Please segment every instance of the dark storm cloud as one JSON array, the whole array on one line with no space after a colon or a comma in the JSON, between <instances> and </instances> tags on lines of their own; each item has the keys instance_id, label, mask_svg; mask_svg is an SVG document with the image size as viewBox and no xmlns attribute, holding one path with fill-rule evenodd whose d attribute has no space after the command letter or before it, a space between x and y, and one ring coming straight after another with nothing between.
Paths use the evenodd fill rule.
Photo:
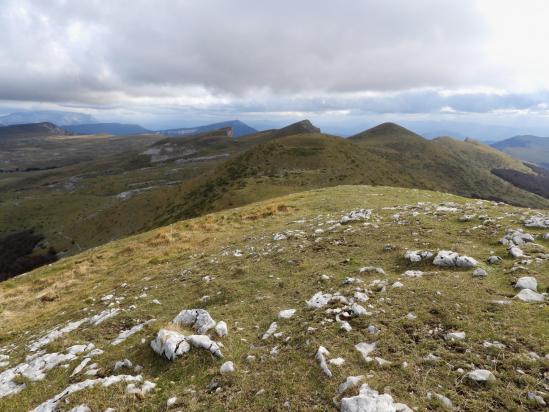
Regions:
<instances>
[{"instance_id":1,"label":"dark storm cloud","mask_svg":"<svg viewBox=\"0 0 549 412\"><path fill-rule=\"evenodd\" d=\"M483 35L482 22L469 1L458 2L435 0L344 1L340 2L319 0L263 2L242 0L160 1L100 1L8 0L0 12L0 36L2 40L0 71L0 89L5 100L107 101L123 97L176 95L187 87L200 86L212 94L241 95L247 91L264 88L272 93L298 94L304 91L344 92L362 90L398 90L429 86L452 87L478 82L484 73L467 62L483 60L478 40Z\"/></svg>"},{"instance_id":2,"label":"dark storm cloud","mask_svg":"<svg viewBox=\"0 0 549 412\"><path fill-rule=\"evenodd\" d=\"M504 65L495 65L493 34L476 0L351 0L343 1L313 0L264 2L247 0L186 0L132 1L4 0L0 9L0 102L37 102L85 108L95 107L113 111L123 107L138 112L169 112L170 108L221 113L244 113L296 112L387 113L489 112L499 110L544 110L549 95L542 91L514 92L506 89L511 74ZM535 82L533 74L525 79Z\"/></svg>"}]
</instances>

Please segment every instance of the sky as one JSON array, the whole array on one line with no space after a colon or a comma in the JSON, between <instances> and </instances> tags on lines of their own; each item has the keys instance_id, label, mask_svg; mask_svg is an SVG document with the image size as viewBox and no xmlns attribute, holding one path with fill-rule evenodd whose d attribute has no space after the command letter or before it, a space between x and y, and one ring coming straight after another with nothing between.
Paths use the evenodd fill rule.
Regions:
<instances>
[{"instance_id":1,"label":"sky","mask_svg":"<svg viewBox=\"0 0 549 412\"><path fill-rule=\"evenodd\" d=\"M102 121L136 122L151 128L176 127L238 118L258 127L277 127L307 117L328 131L350 134L386 120L428 128L451 129L453 124L495 126L509 131L549 133L549 55L546 51L549 34L549 3L545 0L301 0L264 2L255 0L85 0L0 0L0 113L23 110L65 110L89 113Z\"/></svg>"}]
</instances>

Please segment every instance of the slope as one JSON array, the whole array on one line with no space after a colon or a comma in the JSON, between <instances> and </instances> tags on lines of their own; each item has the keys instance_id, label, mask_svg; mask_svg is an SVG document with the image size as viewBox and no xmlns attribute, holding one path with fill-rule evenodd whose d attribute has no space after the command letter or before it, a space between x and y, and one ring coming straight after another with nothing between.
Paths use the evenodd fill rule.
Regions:
<instances>
[{"instance_id":1,"label":"slope","mask_svg":"<svg viewBox=\"0 0 549 412\"><path fill-rule=\"evenodd\" d=\"M549 169L549 138L527 135L522 136L516 136L496 143L491 146L514 157Z\"/></svg>"},{"instance_id":2,"label":"slope","mask_svg":"<svg viewBox=\"0 0 549 412\"><path fill-rule=\"evenodd\" d=\"M385 187L343 186L296 194L179 223L93 249L0 284L0 350L4 364L0 370L0 381L20 392L0 398L3 410L27 411L82 382L100 383L59 398L60 412L85 404L92 410L187 410L192 411L335 410L342 398L352 399L359 391L353 385L338 394L338 387L350 375L416 410L435 410L443 406L435 394L447 397L458 410L540 410L535 396L544 396L544 373L547 367L549 304L513 301L515 279L527 273L537 278L539 291L549 286L548 240L542 240L542 229L527 229L539 243L520 246L533 259L527 270L497 242L510 228L520 227L524 218L541 212L433 192ZM226 321L229 335L219 338L213 330L206 333L222 345L223 360L195 347L171 362L155 353L149 345L162 327L176 330L187 336L196 332L190 327L169 324L182 309L204 308L217 321ZM472 269L434 266L430 261L413 264L402 257L407 250L429 250L436 253L440 249L453 250L475 258L488 276L472 277ZM306 304L318 292L341 294L318 310ZM474 382L467 376L477 368L492 372L493 382ZM370 209L357 221L340 226L342 217L359 208ZM325 375L315 354L325 346L326 365L332 377ZM227 361L234 362L235 372L220 374L220 366ZM114 380L118 375L132 375L135 387ZM485 260L494 253L504 257L498 265L486 265ZM410 269L423 271L423 277L410 277L402 273ZM25 356L35 352L38 360L29 369ZM275 321L277 334L263 335ZM367 358L355 348L357 344L371 352ZM349 309L345 302L354 299L356 309ZM464 223L457 218L464 214L473 216ZM350 327L341 328L344 318Z\"/></svg>"},{"instance_id":3,"label":"slope","mask_svg":"<svg viewBox=\"0 0 549 412\"><path fill-rule=\"evenodd\" d=\"M195 187L164 212L171 220L197 216L203 213L241 205L271 197L308 189L346 184L371 184L422 188L502 201L513 204L549 208L549 200L520 188L492 174L492 170L502 168L519 171L534 176L532 170L513 159L493 149L473 142L459 142L448 138L429 141L399 126L392 124L384 124L348 139L314 133L283 136L276 133L254 136L260 143L220 166L213 174L195 182Z\"/></svg>"}]
</instances>

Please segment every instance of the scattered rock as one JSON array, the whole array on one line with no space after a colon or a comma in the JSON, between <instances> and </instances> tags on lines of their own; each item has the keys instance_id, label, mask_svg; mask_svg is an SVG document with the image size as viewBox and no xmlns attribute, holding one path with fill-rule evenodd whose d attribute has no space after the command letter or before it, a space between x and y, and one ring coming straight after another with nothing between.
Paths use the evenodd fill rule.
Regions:
<instances>
[{"instance_id":1,"label":"scattered rock","mask_svg":"<svg viewBox=\"0 0 549 412\"><path fill-rule=\"evenodd\" d=\"M358 350L361 354L364 360L369 363L373 359L369 357L370 353L372 353L376 348L376 343L370 343L362 342L355 345L356 350Z\"/></svg>"},{"instance_id":2,"label":"scattered rock","mask_svg":"<svg viewBox=\"0 0 549 412\"><path fill-rule=\"evenodd\" d=\"M232 361L228 361L224 363L223 363L220 368L220 373L223 374L231 373L235 371L234 363Z\"/></svg>"},{"instance_id":3,"label":"scattered rock","mask_svg":"<svg viewBox=\"0 0 549 412\"><path fill-rule=\"evenodd\" d=\"M326 376L331 377L332 377L332 373L328 367L326 360L326 357L329 356L329 352L325 347L321 346L318 349L315 357L319 363L320 367Z\"/></svg>"},{"instance_id":4,"label":"scattered rock","mask_svg":"<svg viewBox=\"0 0 549 412\"><path fill-rule=\"evenodd\" d=\"M545 298L544 295L538 293L533 291L530 289L523 289L513 298L520 300L524 302L544 302Z\"/></svg>"},{"instance_id":5,"label":"scattered rock","mask_svg":"<svg viewBox=\"0 0 549 412\"><path fill-rule=\"evenodd\" d=\"M465 332L450 332L452 333L447 333L444 337L444 339L449 341L464 340L466 336Z\"/></svg>"},{"instance_id":6,"label":"scattered rock","mask_svg":"<svg viewBox=\"0 0 549 412\"><path fill-rule=\"evenodd\" d=\"M481 268L478 268L473 271L473 277L486 277L488 274L485 270Z\"/></svg>"},{"instance_id":7,"label":"scattered rock","mask_svg":"<svg viewBox=\"0 0 549 412\"><path fill-rule=\"evenodd\" d=\"M378 392L370 388L367 384L363 384L358 395L356 396L346 398L342 398L340 412L411 412L411 409L407 405L399 403L395 403L390 394L384 394L380 395Z\"/></svg>"},{"instance_id":8,"label":"scattered rock","mask_svg":"<svg viewBox=\"0 0 549 412\"><path fill-rule=\"evenodd\" d=\"M527 243L534 242L534 237L530 234L524 232L520 229L511 229L506 232L504 237L500 239L500 243L507 246L520 246Z\"/></svg>"},{"instance_id":9,"label":"scattered rock","mask_svg":"<svg viewBox=\"0 0 549 412\"><path fill-rule=\"evenodd\" d=\"M288 319L292 317L295 314L296 310L296 309L285 309L287 310L283 310L278 313L278 318L281 319Z\"/></svg>"},{"instance_id":10,"label":"scattered rock","mask_svg":"<svg viewBox=\"0 0 549 412\"><path fill-rule=\"evenodd\" d=\"M431 258L434 256L432 252L426 251L420 251L414 250L416 251L407 251L403 257L411 262L420 262Z\"/></svg>"},{"instance_id":11,"label":"scattered rock","mask_svg":"<svg viewBox=\"0 0 549 412\"><path fill-rule=\"evenodd\" d=\"M479 263L474 259L465 255L461 255L453 251L441 250L433 260L433 264L438 266L445 267L463 267L467 268L476 266Z\"/></svg>"},{"instance_id":12,"label":"scattered rock","mask_svg":"<svg viewBox=\"0 0 549 412\"><path fill-rule=\"evenodd\" d=\"M537 393L532 392L528 392L528 394L527 396L529 400L534 401L539 405L542 406L546 406L546 403L542 396L535 394Z\"/></svg>"},{"instance_id":13,"label":"scattered rock","mask_svg":"<svg viewBox=\"0 0 549 412\"><path fill-rule=\"evenodd\" d=\"M369 273L367 274L374 273L378 273L384 275L386 274L384 270L381 267L368 266L360 268L359 272L362 273Z\"/></svg>"},{"instance_id":14,"label":"scattered rock","mask_svg":"<svg viewBox=\"0 0 549 412\"><path fill-rule=\"evenodd\" d=\"M340 222L342 225L357 221L364 220L366 220L370 218L372 212L371 210L363 209L358 209L352 211L345 215L341 218Z\"/></svg>"},{"instance_id":15,"label":"scattered rock","mask_svg":"<svg viewBox=\"0 0 549 412\"><path fill-rule=\"evenodd\" d=\"M207 311L203 309L188 309L182 311L173 319L172 323L176 325L183 326L190 326L196 330L198 334L203 334L207 332L211 328L215 327L216 323Z\"/></svg>"},{"instance_id":16,"label":"scattered rock","mask_svg":"<svg viewBox=\"0 0 549 412\"><path fill-rule=\"evenodd\" d=\"M427 397L427 399L431 400L432 399L437 399L440 401L444 408L452 410L454 408L453 404L450 399L443 395L436 393L434 393L428 392Z\"/></svg>"},{"instance_id":17,"label":"scattered rock","mask_svg":"<svg viewBox=\"0 0 549 412\"><path fill-rule=\"evenodd\" d=\"M466 374L466 378L473 381L478 382L492 382L496 380L495 376L488 370L484 369L476 369Z\"/></svg>"},{"instance_id":18,"label":"scattered rock","mask_svg":"<svg viewBox=\"0 0 549 412\"><path fill-rule=\"evenodd\" d=\"M515 286L516 289L529 289L533 291L537 291L537 280L533 277L529 276L525 276L519 278L516 283Z\"/></svg>"},{"instance_id":19,"label":"scattered rock","mask_svg":"<svg viewBox=\"0 0 549 412\"><path fill-rule=\"evenodd\" d=\"M267 331L263 334L262 339L263 340L265 340L271 337L276 331L278 327L277 322L272 322L269 327Z\"/></svg>"},{"instance_id":20,"label":"scattered rock","mask_svg":"<svg viewBox=\"0 0 549 412\"><path fill-rule=\"evenodd\" d=\"M417 277L415 278L423 277L425 273L419 270L408 270L404 272L403 275L409 277Z\"/></svg>"},{"instance_id":21,"label":"scattered rock","mask_svg":"<svg viewBox=\"0 0 549 412\"><path fill-rule=\"evenodd\" d=\"M502 258L498 256L492 255L487 260L488 263L492 265L496 264L500 264L501 263L503 259Z\"/></svg>"},{"instance_id":22,"label":"scattered rock","mask_svg":"<svg viewBox=\"0 0 549 412\"><path fill-rule=\"evenodd\" d=\"M169 408L177 404L178 398L174 396L174 397L169 398L166 403L167 408Z\"/></svg>"},{"instance_id":23,"label":"scattered rock","mask_svg":"<svg viewBox=\"0 0 549 412\"><path fill-rule=\"evenodd\" d=\"M517 246L510 246L508 250L509 254L515 258L523 257L524 256L524 252Z\"/></svg>"},{"instance_id":24,"label":"scattered rock","mask_svg":"<svg viewBox=\"0 0 549 412\"><path fill-rule=\"evenodd\" d=\"M535 216L525 219L523 222L526 227L543 228L549 228L549 217L545 216L546 217L539 216Z\"/></svg>"},{"instance_id":25,"label":"scattered rock","mask_svg":"<svg viewBox=\"0 0 549 412\"><path fill-rule=\"evenodd\" d=\"M221 321L216 324L215 329L216 334L220 337L223 337L228 335L228 330L226 322L222 321Z\"/></svg>"}]
</instances>

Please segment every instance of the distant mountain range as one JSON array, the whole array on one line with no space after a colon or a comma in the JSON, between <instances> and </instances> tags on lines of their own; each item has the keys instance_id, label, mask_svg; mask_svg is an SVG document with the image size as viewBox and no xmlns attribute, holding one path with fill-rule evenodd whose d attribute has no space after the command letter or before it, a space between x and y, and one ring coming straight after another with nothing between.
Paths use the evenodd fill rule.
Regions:
<instances>
[{"instance_id":1,"label":"distant mountain range","mask_svg":"<svg viewBox=\"0 0 549 412\"><path fill-rule=\"evenodd\" d=\"M90 135L93 134L108 134L120 136L138 134L151 133L151 131L142 127L142 126L135 124L111 123L93 123L89 124L69 125L60 126L70 132L76 134Z\"/></svg>"},{"instance_id":2,"label":"distant mountain range","mask_svg":"<svg viewBox=\"0 0 549 412\"><path fill-rule=\"evenodd\" d=\"M60 128L54 124L49 122L41 122L43 123L20 124L0 127L0 141L13 138L24 137L52 136L57 135L65 135L69 133L64 129Z\"/></svg>"},{"instance_id":3,"label":"distant mountain range","mask_svg":"<svg viewBox=\"0 0 549 412\"><path fill-rule=\"evenodd\" d=\"M492 144L493 147L514 157L523 160L527 162L536 164L549 170L549 137L541 137L529 135L520 135Z\"/></svg>"},{"instance_id":4,"label":"distant mountain range","mask_svg":"<svg viewBox=\"0 0 549 412\"><path fill-rule=\"evenodd\" d=\"M46 122L53 123L57 125L71 125L89 123L95 123L96 119L92 115L75 112L53 111L27 111L23 112L16 112L6 115L0 117L0 125L13 125L17 124L40 123Z\"/></svg>"},{"instance_id":5,"label":"distant mountain range","mask_svg":"<svg viewBox=\"0 0 549 412\"><path fill-rule=\"evenodd\" d=\"M232 120L230 121L220 122L206 125L189 128L181 128L162 130L156 132L166 136L176 136L189 135L207 132L224 128L228 127L232 128L233 137L239 137L259 132L257 130L238 120Z\"/></svg>"}]
</instances>

